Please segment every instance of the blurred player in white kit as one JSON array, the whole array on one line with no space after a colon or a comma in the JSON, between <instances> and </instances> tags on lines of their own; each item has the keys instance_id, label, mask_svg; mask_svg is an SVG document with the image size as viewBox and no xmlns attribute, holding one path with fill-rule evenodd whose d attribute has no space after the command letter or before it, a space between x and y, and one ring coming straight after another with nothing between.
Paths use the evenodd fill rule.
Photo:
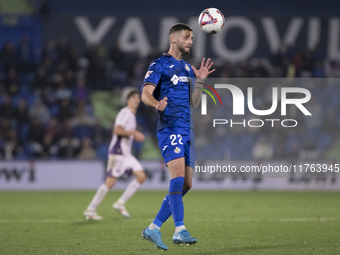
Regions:
<instances>
[{"instance_id":1,"label":"blurred player in white kit","mask_svg":"<svg viewBox=\"0 0 340 255\"><path fill-rule=\"evenodd\" d=\"M96 209L106 195L109 190L113 188L118 178L126 172L132 171L136 178L130 183L122 195L112 206L125 217L129 218L130 216L125 207L125 204L130 197L134 194L145 180L145 174L141 165L137 159L131 154L131 148L134 140L139 142L144 140L145 136L140 132L136 130L136 118L135 114L140 103L140 95L137 89L131 89L127 96L127 106L121 109L116 118L114 126L113 134L108 151L108 160L106 177L106 181L100 186L88 207L83 213L86 219L100 220L103 218L97 214Z\"/></svg>"}]
</instances>

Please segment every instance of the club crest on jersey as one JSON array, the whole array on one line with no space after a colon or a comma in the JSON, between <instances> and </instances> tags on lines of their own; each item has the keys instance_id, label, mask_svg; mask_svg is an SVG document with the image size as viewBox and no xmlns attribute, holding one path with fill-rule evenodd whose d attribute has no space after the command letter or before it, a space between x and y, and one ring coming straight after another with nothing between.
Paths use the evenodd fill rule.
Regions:
<instances>
[{"instance_id":1,"label":"club crest on jersey","mask_svg":"<svg viewBox=\"0 0 340 255\"><path fill-rule=\"evenodd\" d=\"M190 71L190 69L188 65L186 63L185 65L185 69L188 71Z\"/></svg>"},{"instance_id":2,"label":"club crest on jersey","mask_svg":"<svg viewBox=\"0 0 340 255\"><path fill-rule=\"evenodd\" d=\"M178 147L176 147L174 151L176 154L180 153L181 151L182 150Z\"/></svg>"},{"instance_id":3,"label":"club crest on jersey","mask_svg":"<svg viewBox=\"0 0 340 255\"><path fill-rule=\"evenodd\" d=\"M146 79L151 75L152 72L153 74L153 71L148 71L145 76L145 80Z\"/></svg>"}]
</instances>

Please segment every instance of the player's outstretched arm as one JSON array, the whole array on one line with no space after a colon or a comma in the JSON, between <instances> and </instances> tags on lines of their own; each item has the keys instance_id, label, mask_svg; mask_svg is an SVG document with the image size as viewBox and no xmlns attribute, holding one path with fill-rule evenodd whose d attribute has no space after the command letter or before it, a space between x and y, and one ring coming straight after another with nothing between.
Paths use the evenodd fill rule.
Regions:
<instances>
[{"instance_id":1,"label":"player's outstretched arm","mask_svg":"<svg viewBox=\"0 0 340 255\"><path fill-rule=\"evenodd\" d=\"M155 108L160 111L164 111L167 105L167 97L165 97L161 100L159 101L154 98L152 94L155 89L155 87L151 85L145 85L143 89L142 95L142 99L143 103L149 106L151 106Z\"/></svg>"},{"instance_id":2,"label":"player's outstretched arm","mask_svg":"<svg viewBox=\"0 0 340 255\"><path fill-rule=\"evenodd\" d=\"M135 140L138 141L142 141L146 138L145 137L141 132L137 131L129 131L125 130L122 126L118 125L119 126L115 126L114 130L114 134L116 134L118 136L128 137L132 135L133 135Z\"/></svg>"},{"instance_id":3,"label":"player's outstretched arm","mask_svg":"<svg viewBox=\"0 0 340 255\"><path fill-rule=\"evenodd\" d=\"M144 141L145 139L145 138L144 134L138 131L135 131L135 136L134 137L135 141L140 142Z\"/></svg>"},{"instance_id":4,"label":"player's outstretched arm","mask_svg":"<svg viewBox=\"0 0 340 255\"><path fill-rule=\"evenodd\" d=\"M200 69L197 70L193 65L192 68L196 77L196 82L195 87L203 88L203 85L199 83L203 83L208 76L210 74L216 70L214 69L210 70L213 64L213 63L210 58L205 62L205 58L203 58L201 64ZM197 107L199 105L201 97L202 91L201 89L194 89L194 90L191 96L191 104L193 107Z\"/></svg>"}]
</instances>

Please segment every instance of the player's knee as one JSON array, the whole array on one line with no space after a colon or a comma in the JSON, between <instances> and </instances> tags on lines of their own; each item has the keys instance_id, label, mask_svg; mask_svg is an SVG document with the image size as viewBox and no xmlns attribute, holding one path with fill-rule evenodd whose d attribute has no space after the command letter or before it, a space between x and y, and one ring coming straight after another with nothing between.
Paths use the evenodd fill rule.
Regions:
<instances>
[{"instance_id":1,"label":"player's knee","mask_svg":"<svg viewBox=\"0 0 340 255\"><path fill-rule=\"evenodd\" d=\"M171 168L169 168L172 174L171 174L173 178L180 177L184 177L185 173L185 170L182 164L179 163L181 162L177 162L173 164L171 164Z\"/></svg>"},{"instance_id":2,"label":"player's knee","mask_svg":"<svg viewBox=\"0 0 340 255\"><path fill-rule=\"evenodd\" d=\"M183 190L189 191L192 187L192 179L190 178L185 178L185 180L183 186Z\"/></svg>"},{"instance_id":3,"label":"player's knee","mask_svg":"<svg viewBox=\"0 0 340 255\"><path fill-rule=\"evenodd\" d=\"M192 187L192 183L184 183L183 188L183 190L189 191Z\"/></svg>"},{"instance_id":4,"label":"player's knee","mask_svg":"<svg viewBox=\"0 0 340 255\"><path fill-rule=\"evenodd\" d=\"M115 184L116 181L115 178L107 178L105 182L105 184L109 190L112 189Z\"/></svg>"},{"instance_id":5,"label":"player's knee","mask_svg":"<svg viewBox=\"0 0 340 255\"><path fill-rule=\"evenodd\" d=\"M108 183L106 182L105 184L110 191L113 187L115 185L111 183Z\"/></svg>"},{"instance_id":6,"label":"player's knee","mask_svg":"<svg viewBox=\"0 0 340 255\"><path fill-rule=\"evenodd\" d=\"M145 182L146 178L145 174L142 170L141 173L137 176L136 177L137 182L139 182L141 184Z\"/></svg>"}]
</instances>

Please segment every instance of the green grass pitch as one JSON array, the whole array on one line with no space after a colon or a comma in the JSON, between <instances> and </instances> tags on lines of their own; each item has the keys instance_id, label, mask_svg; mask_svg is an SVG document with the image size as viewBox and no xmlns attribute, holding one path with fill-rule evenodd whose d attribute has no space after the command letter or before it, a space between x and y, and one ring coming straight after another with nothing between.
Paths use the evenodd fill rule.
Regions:
<instances>
[{"instance_id":1,"label":"green grass pitch","mask_svg":"<svg viewBox=\"0 0 340 255\"><path fill-rule=\"evenodd\" d=\"M174 227L172 217L161 228L164 243L169 247L167 254L283 254L340 254L340 192L295 192L261 191L191 191L184 198L185 215L184 222L190 233L198 239L198 243L191 246L175 246L172 242ZM155 249L151 243L141 238L141 232L155 216L166 191L141 191L136 193L127 204L127 208L131 215L131 219L126 219L112 209L111 205L121 193L116 191L110 192L98 208L97 212L105 218L101 221L86 221L82 214L95 192L84 191L80 192L67 191L63 192L0 192L0 255L21 254L130 254L159 254L165 252Z\"/></svg>"}]
</instances>

